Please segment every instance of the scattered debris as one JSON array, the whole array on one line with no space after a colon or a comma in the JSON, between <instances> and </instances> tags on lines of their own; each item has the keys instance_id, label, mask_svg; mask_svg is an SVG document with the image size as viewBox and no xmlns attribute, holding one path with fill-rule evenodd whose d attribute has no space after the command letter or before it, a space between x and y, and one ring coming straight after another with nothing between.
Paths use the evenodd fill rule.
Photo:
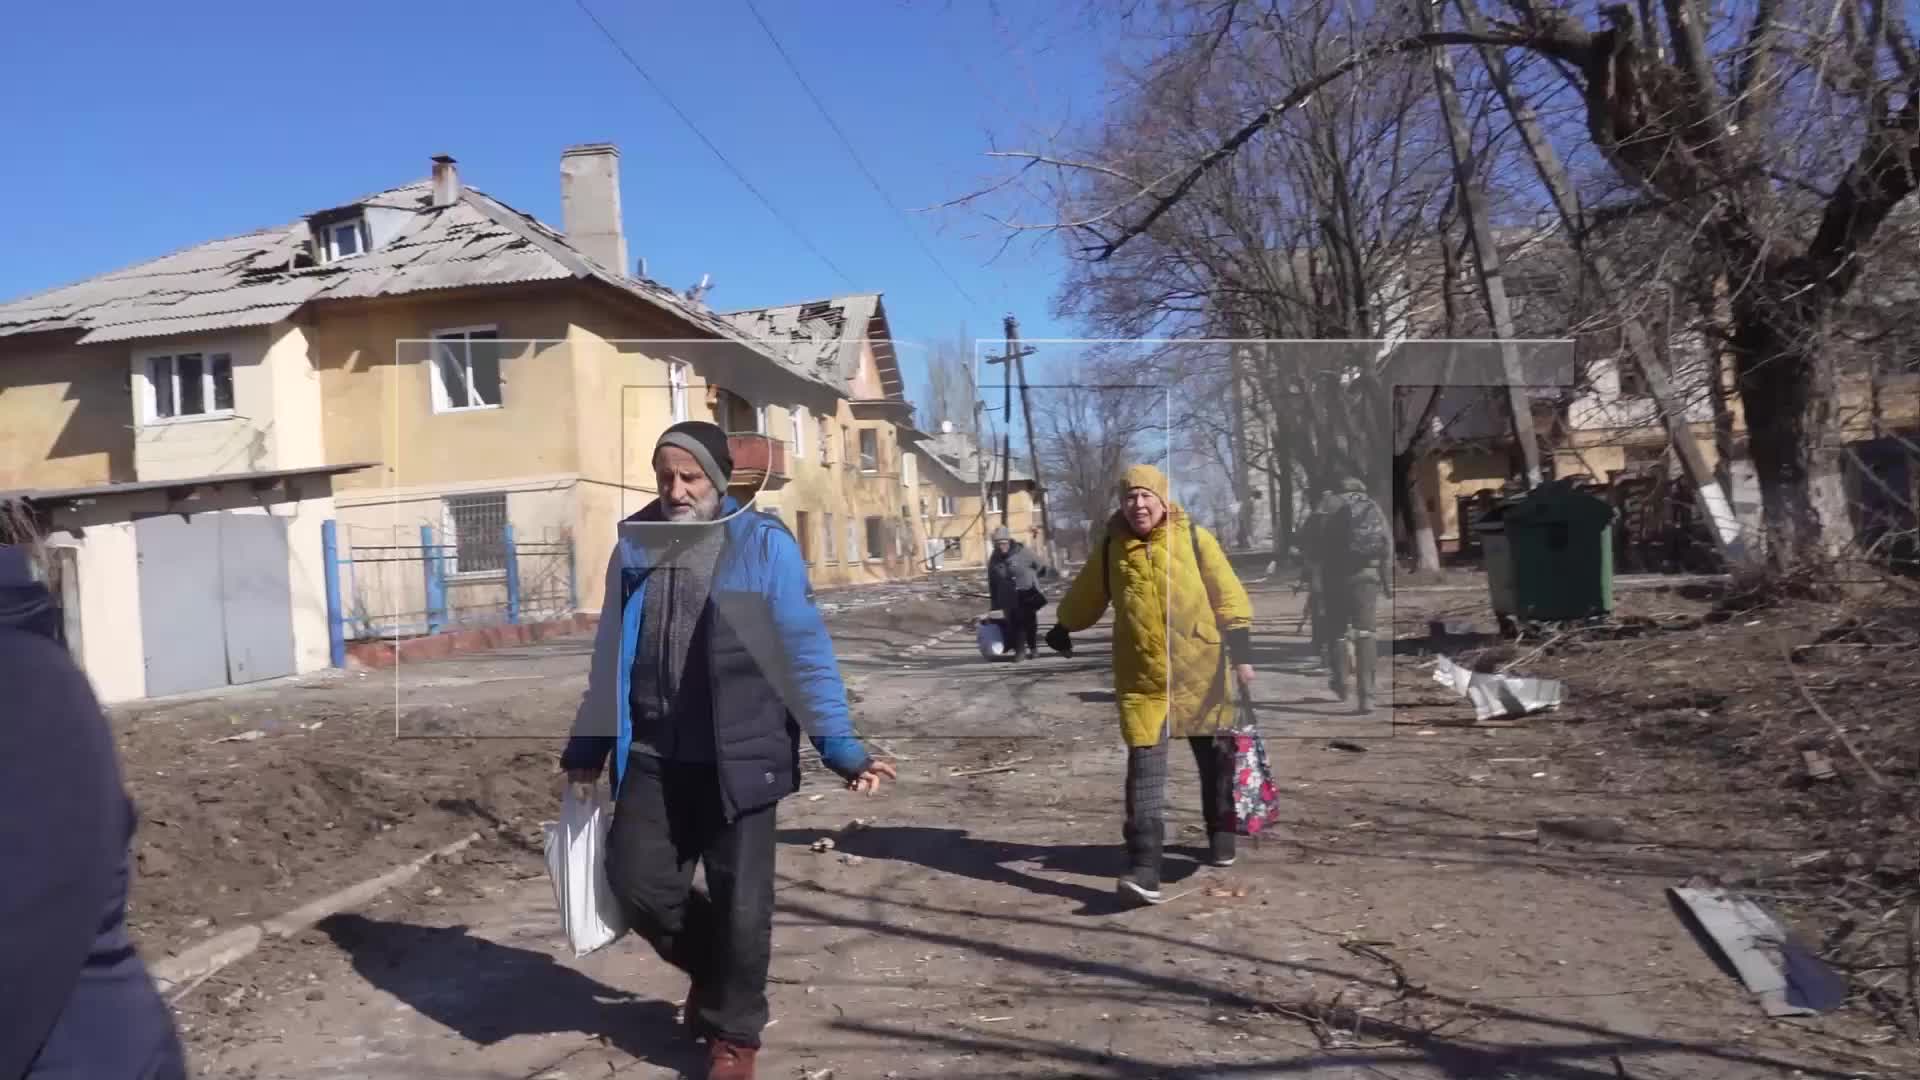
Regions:
<instances>
[{"instance_id":1,"label":"scattered debris","mask_svg":"<svg viewBox=\"0 0 1920 1080\"><path fill-rule=\"evenodd\" d=\"M863 864L865 860L864 857L847 853L842 853L839 858L841 863L851 866L857 866Z\"/></svg>"},{"instance_id":2,"label":"scattered debris","mask_svg":"<svg viewBox=\"0 0 1920 1080\"><path fill-rule=\"evenodd\" d=\"M1802 756L1806 767L1808 778L1817 781L1836 778L1837 772L1830 758L1817 750L1804 750Z\"/></svg>"},{"instance_id":3,"label":"scattered debris","mask_svg":"<svg viewBox=\"0 0 1920 1080\"><path fill-rule=\"evenodd\" d=\"M1846 981L1799 943L1792 940L1766 911L1749 899L1718 888L1669 887L1668 893L1676 908L1704 948L1709 946L1736 972L1749 991L1756 995L1768 1017L1806 1016L1833 1009L1844 1001L1847 991Z\"/></svg>"},{"instance_id":4,"label":"scattered debris","mask_svg":"<svg viewBox=\"0 0 1920 1080\"><path fill-rule=\"evenodd\" d=\"M1326 744L1328 749L1357 753L1367 752L1367 747L1348 740L1335 739L1330 741Z\"/></svg>"},{"instance_id":5,"label":"scattered debris","mask_svg":"<svg viewBox=\"0 0 1920 1080\"><path fill-rule=\"evenodd\" d=\"M1433 680L1450 688L1473 703L1478 722L1524 716L1535 712L1557 708L1562 702L1564 687L1560 681L1477 672L1457 666L1445 655L1437 657Z\"/></svg>"},{"instance_id":6,"label":"scattered debris","mask_svg":"<svg viewBox=\"0 0 1920 1080\"><path fill-rule=\"evenodd\" d=\"M264 737L266 733L258 728L249 731L216 739L214 743L245 742L254 741Z\"/></svg>"},{"instance_id":7,"label":"scattered debris","mask_svg":"<svg viewBox=\"0 0 1920 1080\"><path fill-rule=\"evenodd\" d=\"M833 839L829 837L823 837L816 840L811 846L811 850L816 853L825 853L834 850L837 845Z\"/></svg>"},{"instance_id":8,"label":"scattered debris","mask_svg":"<svg viewBox=\"0 0 1920 1080\"><path fill-rule=\"evenodd\" d=\"M953 770L949 772L949 778L961 778L979 776L1014 771L1019 765L1033 761L1035 756L1029 755L1023 757L1012 759L999 765L983 768L960 770Z\"/></svg>"},{"instance_id":9,"label":"scattered debris","mask_svg":"<svg viewBox=\"0 0 1920 1080\"><path fill-rule=\"evenodd\" d=\"M1602 817L1571 817L1567 818L1542 819L1538 823L1539 835L1601 843L1615 843L1623 841L1627 834L1627 825L1618 819Z\"/></svg>"}]
</instances>

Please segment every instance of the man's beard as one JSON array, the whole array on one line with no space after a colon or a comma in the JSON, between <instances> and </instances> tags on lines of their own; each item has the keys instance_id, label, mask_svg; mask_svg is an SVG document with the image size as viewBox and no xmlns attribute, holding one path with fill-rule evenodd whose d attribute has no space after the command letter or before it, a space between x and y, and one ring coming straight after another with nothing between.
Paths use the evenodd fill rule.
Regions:
<instances>
[{"instance_id":1,"label":"man's beard","mask_svg":"<svg viewBox=\"0 0 1920 1080\"><path fill-rule=\"evenodd\" d=\"M697 499L685 504L662 503L663 514L669 521L690 523L695 522L709 522L718 518L721 500L718 490L706 494L704 498Z\"/></svg>"}]
</instances>

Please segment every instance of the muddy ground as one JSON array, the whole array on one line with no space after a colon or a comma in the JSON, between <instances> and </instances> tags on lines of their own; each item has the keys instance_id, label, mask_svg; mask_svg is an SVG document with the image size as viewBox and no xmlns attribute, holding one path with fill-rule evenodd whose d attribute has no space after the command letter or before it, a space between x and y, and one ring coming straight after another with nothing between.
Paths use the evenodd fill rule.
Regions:
<instances>
[{"instance_id":1,"label":"muddy ground","mask_svg":"<svg viewBox=\"0 0 1920 1080\"><path fill-rule=\"evenodd\" d=\"M1426 638L1430 617L1484 617L1473 591L1402 591L1395 604L1394 709L1352 718L1326 692L1299 629L1298 599L1278 579L1256 585L1261 711L1287 798L1282 825L1228 872L1200 868L1192 769L1176 766L1169 904L1127 912L1113 905L1122 764L1098 632L1080 655L1016 669L980 663L966 634L908 652L972 612L971 600L918 598L832 613L865 731L900 761L902 784L864 801L816 780L785 806L767 1077L907 1077L1594 1077L1905 1076L1920 1070L1900 1027L1899 968L1867 962L1900 947L1901 821L1917 775L1890 709L1913 691L1882 623L1793 656L1854 615L1839 603L1751 611L1699 590L1622 592L1619 631L1528 638L1514 644ZM561 948L538 847L539 823L556 808L555 754L584 673L583 643L560 643L402 672L399 724L524 736L396 738L393 675L347 676L150 708L125 719L129 781L143 810L135 921L149 954L198 940L216 923L269 915L476 829L487 836L454 865L436 865L395 894L222 971L176 1005L198 1067L209 1078L676 1077L686 1062L670 1024L685 983L631 939L578 961ZM1769 1021L1675 920L1662 891L1701 875L1745 884L1804 936L1859 966L1849 1008L1814 1020ZM1514 727L1462 727L1472 711L1430 680L1432 651L1568 681L1568 705ZM1565 817L1615 823L1599 840L1540 828ZM1829 750L1837 775L1809 780L1800 750Z\"/></svg>"},{"instance_id":2,"label":"muddy ground","mask_svg":"<svg viewBox=\"0 0 1920 1080\"><path fill-rule=\"evenodd\" d=\"M228 924L265 919L475 831L523 844L553 810L558 755L582 692L592 637L586 636L376 671L331 671L259 686L114 708L125 778L140 815L134 848L139 878L128 920L148 951L166 953L209 936ZM894 655L961 624L981 603L942 581L921 587L823 593L820 599L843 656Z\"/></svg>"}]
</instances>

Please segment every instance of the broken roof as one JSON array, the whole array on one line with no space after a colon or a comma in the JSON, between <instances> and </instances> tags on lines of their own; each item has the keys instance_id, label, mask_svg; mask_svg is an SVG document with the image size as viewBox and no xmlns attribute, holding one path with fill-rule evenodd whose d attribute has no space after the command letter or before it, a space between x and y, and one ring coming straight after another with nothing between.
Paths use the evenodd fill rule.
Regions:
<instances>
[{"instance_id":1,"label":"broken roof","mask_svg":"<svg viewBox=\"0 0 1920 1080\"><path fill-rule=\"evenodd\" d=\"M983 467L988 483L998 483L1000 478L1000 465L998 452L986 454L983 464L981 451L970 435L955 431L928 435L919 444L918 448L941 470L952 478L971 485L978 485ZM1030 483L1033 479L1016 464L1010 464L1010 471L1012 483Z\"/></svg>"},{"instance_id":2,"label":"broken roof","mask_svg":"<svg viewBox=\"0 0 1920 1080\"><path fill-rule=\"evenodd\" d=\"M844 391L859 372L861 344L870 340L879 363L881 379L889 397L902 397L904 392L885 319L881 293L865 293L770 307L735 311L723 316L740 331L783 355L784 362L812 378L831 380Z\"/></svg>"},{"instance_id":3,"label":"broken roof","mask_svg":"<svg viewBox=\"0 0 1920 1080\"><path fill-rule=\"evenodd\" d=\"M792 370L806 374L720 316L660 284L605 267L569 244L562 234L474 188L464 188L456 202L433 206L431 183L420 182L374 194L352 205L402 215L374 251L325 264L313 266L308 219L202 244L137 265L0 304L0 336L57 330L79 330L84 344L268 325L311 303L340 299L398 296L464 287L593 279L662 310L699 331L744 345ZM814 376L813 381L845 394L845 383Z\"/></svg>"}]
</instances>

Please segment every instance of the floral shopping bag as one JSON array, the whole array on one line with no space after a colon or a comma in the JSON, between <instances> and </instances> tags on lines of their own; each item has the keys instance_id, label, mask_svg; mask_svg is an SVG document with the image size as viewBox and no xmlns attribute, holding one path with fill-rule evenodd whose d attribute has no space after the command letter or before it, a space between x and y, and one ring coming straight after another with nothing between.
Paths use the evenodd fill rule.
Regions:
<instances>
[{"instance_id":1,"label":"floral shopping bag","mask_svg":"<svg viewBox=\"0 0 1920 1080\"><path fill-rule=\"evenodd\" d=\"M1238 835L1255 837L1278 820L1278 792L1270 765L1265 742L1257 728L1251 704L1243 700L1239 706L1236 727L1223 737L1228 746L1229 776L1230 825Z\"/></svg>"}]
</instances>

